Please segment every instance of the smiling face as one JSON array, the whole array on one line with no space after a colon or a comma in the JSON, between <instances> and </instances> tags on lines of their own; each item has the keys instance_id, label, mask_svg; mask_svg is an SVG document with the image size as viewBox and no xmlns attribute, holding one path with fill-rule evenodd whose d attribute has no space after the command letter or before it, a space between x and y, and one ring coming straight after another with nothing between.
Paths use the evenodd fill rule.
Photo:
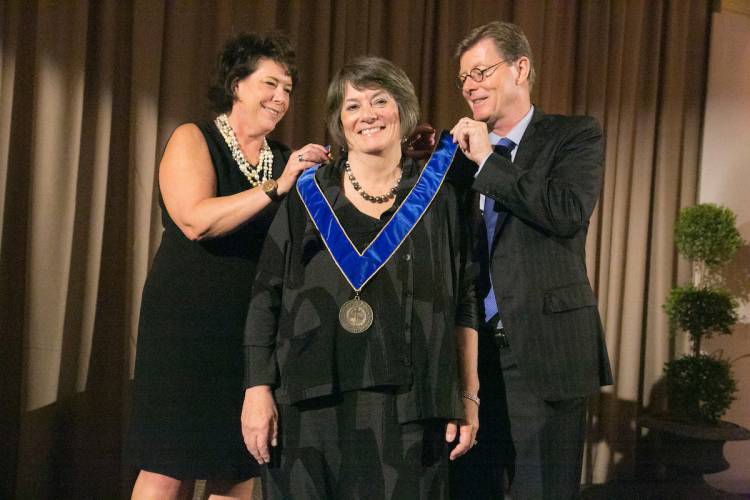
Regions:
<instances>
[{"instance_id":1,"label":"smiling face","mask_svg":"<svg viewBox=\"0 0 750 500\"><path fill-rule=\"evenodd\" d=\"M238 111L265 134L271 132L288 110L292 88L292 79L283 65L269 59L259 59L255 71L237 83L232 112Z\"/></svg>"},{"instance_id":2,"label":"smiling face","mask_svg":"<svg viewBox=\"0 0 750 500\"><path fill-rule=\"evenodd\" d=\"M380 154L387 152L400 151L401 126L398 106L394 98L386 91L380 88L369 88L357 89L350 82L346 82L342 107L340 113L340 118L348 148L352 152L356 152L368 154Z\"/></svg>"},{"instance_id":3,"label":"smiling face","mask_svg":"<svg viewBox=\"0 0 750 500\"><path fill-rule=\"evenodd\" d=\"M505 61L488 72L482 82L476 82L471 78L466 78L462 88L462 94L471 109L474 119L488 123L490 130L501 128L514 124L528 112L530 105L528 74L529 64L528 58L522 57L515 61L506 61L504 56L499 52L493 40L485 37L463 53L460 59L460 75L468 74L475 68L482 70L490 67L501 61Z\"/></svg>"}]
</instances>

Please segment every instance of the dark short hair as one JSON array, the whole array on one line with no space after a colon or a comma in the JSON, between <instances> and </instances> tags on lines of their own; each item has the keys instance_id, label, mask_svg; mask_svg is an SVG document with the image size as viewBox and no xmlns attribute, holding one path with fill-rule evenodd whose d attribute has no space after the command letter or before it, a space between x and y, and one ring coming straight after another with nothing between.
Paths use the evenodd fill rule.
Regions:
<instances>
[{"instance_id":1,"label":"dark short hair","mask_svg":"<svg viewBox=\"0 0 750 500\"><path fill-rule=\"evenodd\" d=\"M370 89L374 88L386 90L395 100L399 111L401 135L407 137L414 131L419 119L419 105L412 82L403 70L391 62L381 57L369 56L364 56L356 59L342 67L334 76L328 87L326 106L326 121L329 133L336 144L340 146L346 146L346 141L340 117L347 82L357 89Z\"/></svg>"},{"instance_id":2,"label":"dark short hair","mask_svg":"<svg viewBox=\"0 0 750 500\"><path fill-rule=\"evenodd\" d=\"M214 110L219 113L224 113L231 110L235 97L235 90L236 84L254 72L260 59L268 59L276 62L284 67L292 79L293 87L298 83L298 72L295 62L295 53L287 36L279 32L271 32L266 34L242 33L228 40L217 58L213 80L208 92L208 96Z\"/></svg>"},{"instance_id":3,"label":"dark short hair","mask_svg":"<svg viewBox=\"0 0 750 500\"><path fill-rule=\"evenodd\" d=\"M485 38L493 40L498 51L503 58L513 62L524 56L528 58L530 63L529 78L529 86L532 87L536 77L530 45L526 36L519 26L508 22L494 21L473 29L458 45L455 54L456 59L460 59L463 54Z\"/></svg>"}]
</instances>

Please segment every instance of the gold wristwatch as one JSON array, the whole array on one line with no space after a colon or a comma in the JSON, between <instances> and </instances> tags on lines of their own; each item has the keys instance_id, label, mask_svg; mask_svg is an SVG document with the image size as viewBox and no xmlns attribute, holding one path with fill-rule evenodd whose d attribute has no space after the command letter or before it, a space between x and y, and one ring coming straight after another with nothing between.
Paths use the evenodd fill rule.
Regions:
<instances>
[{"instance_id":1,"label":"gold wristwatch","mask_svg":"<svg viewBox=\"0 0 750 500\"><path fill-rule=\"evenodd\" d=\"M276 180L272 179L268 179L261 183L261 188L266 195L272 200L277 201L281 199L281 197L278 192L278 184Z\"/></svg>"}]
</instances>

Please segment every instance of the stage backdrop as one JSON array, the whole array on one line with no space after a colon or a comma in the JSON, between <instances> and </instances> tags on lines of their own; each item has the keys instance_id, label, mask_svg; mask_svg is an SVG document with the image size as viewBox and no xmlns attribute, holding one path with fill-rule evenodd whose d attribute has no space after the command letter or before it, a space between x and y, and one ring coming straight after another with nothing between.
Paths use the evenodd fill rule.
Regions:
<instances>
[{"instance_id":1,"label":"stage backdrop","mask_svg":"<svg viewBox=\"0 0 750 500\"><path fill-rule=\"evenodd\" d=\"M127 417L141 288L161 234L156 188L156 168L165 141L178 123L209 117L205 93L215 53L226 38L241 31L281 29L290 34L297 48L301 77L291 110L274 135L294 148L311 141L326 142L323 120L324 95L330 75L345 61L362 53L388 57L407 71L419 93L423 120L447 129L467 110L452 82L458 70L452 55L456 44L469 29L494 18L519 23L529 36L539 77L532 98L547 113L592 114L605 127L606 167L602 197L591 222L588 250L589 274L598 296L617 383L593 402L583 481L598 482L631 473L636 430L634 420L661 374L663 363L685 346L670 344L661 303L674 281L688 278L688 266L676 260L672 238L673 223L679 208L695 203L711 9L707 0L345 1L101 1L3 0L0 4L0 327L2 333L0 431L3 443L0 498L127 497L132 473L121 464L120 447Z\"/></svg>"}]
</instances>

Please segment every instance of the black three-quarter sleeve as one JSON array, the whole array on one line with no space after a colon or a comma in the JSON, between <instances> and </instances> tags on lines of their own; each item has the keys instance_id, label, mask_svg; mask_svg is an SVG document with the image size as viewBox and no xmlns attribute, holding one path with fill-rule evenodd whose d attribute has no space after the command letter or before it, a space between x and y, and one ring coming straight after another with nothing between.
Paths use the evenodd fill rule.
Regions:
<instances>
[{"instance_id":1,"label":"black three-quarter sleeve","mask_svg":"<svg viewBox=\"0 0 750 500\"><path fill-rule=\"evenodd\" d=\"M279 372L275 353L276 348L278 325L281 309L283 282L285 272L286 254L290 245L289 199L293 197L288 195L281 205L271 225L261 253L257 267L258 271L253 286L253 291L246 320L244 345L245 353L245 387L264 385L277 386L279 382Z\"/></svg>"},{"instance_id":2,"label":"black three-quarter sleeve","mask_svg":"<svg viewBox=\"0 0 750 500\"><path fill-rule=\"evenodd\" d=\"M458 258L458 282L455 326L479 329L479 310L476 296L475 283L476 267L471 254L473 246L473 234L471 220L463 220L455 195L452 199L453 202L448 211L452 234L457 242Z\"/></svg>"}]
</instances>

